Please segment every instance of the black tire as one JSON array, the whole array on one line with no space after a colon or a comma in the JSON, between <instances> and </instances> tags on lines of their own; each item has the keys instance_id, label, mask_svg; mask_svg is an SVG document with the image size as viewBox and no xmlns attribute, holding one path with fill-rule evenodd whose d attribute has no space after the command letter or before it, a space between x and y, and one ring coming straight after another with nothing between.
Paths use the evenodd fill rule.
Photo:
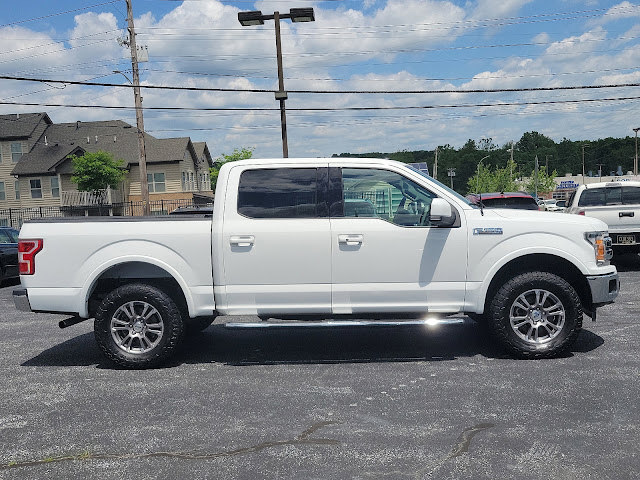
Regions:
<instances>
[{"instance_id":1,"label":"black tire","mask_svg":"<svg viewBox=\"0 0 640 480\"><path fill-rule=\"evenodd\" d=\"M214 316L208 316L204 317L189 318L185 319L185 334L190 336L191 335L196 335L204 330L212 324L216 317Z\"/></svg>"},{"instance_id":2,"label":"black tire","mask_svg":"<svg viewBox=\"0 0 640 480\"><path fill-rule=\"evenodd\" d=\"M557 356L567 350L575 341L582 326L582 318L583 314L581 302L575 290L568 282L557 275L545 272L527 272L511 278L499 289L491 300L487 320L494 334L505 349L519 358L548 358Z\"/></svg>"},{"instance_id":3,"label":"black tire","mask_svg":"<svg viewBox=\"0 0 640 480\"><path fill-rule=\"evenodd\" d=\"M116 289L109 293L100 304L95 315L94 332L97 343L105 355L115 363L125 368L142 369L157 366L167 361L175 352L184 334L184 325L180 311L170 296L156 287L144 284L127 284Z\"/></svg>"}]
</instances>

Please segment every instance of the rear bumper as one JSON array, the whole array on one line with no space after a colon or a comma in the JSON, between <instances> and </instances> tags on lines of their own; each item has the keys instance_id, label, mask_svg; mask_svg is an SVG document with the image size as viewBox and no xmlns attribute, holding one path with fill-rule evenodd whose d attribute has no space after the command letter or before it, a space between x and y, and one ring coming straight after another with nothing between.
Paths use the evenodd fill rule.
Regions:
<instances>
[{"instance_id":1,"label":"rear bumper","mask_svg":"<svg viewBox=\"0 0 640 480\"><path fill-rule=\"evenodd\" d=\"M592 301L593 308L612 303L618 295L620 286L619 280L617 272L611 273L611 274L592 276L586 276L591 291Z\"/></svg>"},{"instance_id":2,"label":"rear bumper","mask_svg":"<svg viewBox=\"0 0 640 480\"><path fill-rule=\"evenodd\" d=\"M16 310L30 312L32 311L29 300L27 290L23 288L13 290L13 299Z\"/></svg>"}]
</instances>

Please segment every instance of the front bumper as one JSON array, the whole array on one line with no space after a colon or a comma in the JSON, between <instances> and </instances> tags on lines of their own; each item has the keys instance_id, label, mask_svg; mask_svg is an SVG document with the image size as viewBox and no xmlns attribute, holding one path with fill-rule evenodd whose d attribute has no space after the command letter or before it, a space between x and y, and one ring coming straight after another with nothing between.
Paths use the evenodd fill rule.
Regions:
<instances>
[{"instance_id":1,"label":"front bumper","mask_svg":"<svg viewBox=\"0 0 640 480\"><path fill-rule=\"evenodd\" d=\"M591 292L592 300L592 304L594 308L607 304L612 303L618 295L620 286L620 284L617 272L611 274L592 276L586 276Z\"/></svg>"},{"instance_id":2,"label":"front bumper","mask_svg":"<svg viewBox=\"0 0 640 480\"><path fill-rule=\"evenodd\" d=\"M27 290L23 288L13 290L13 299L16 310L30 312L32 311L29 300Z\"/></svg>"}]
</instances>

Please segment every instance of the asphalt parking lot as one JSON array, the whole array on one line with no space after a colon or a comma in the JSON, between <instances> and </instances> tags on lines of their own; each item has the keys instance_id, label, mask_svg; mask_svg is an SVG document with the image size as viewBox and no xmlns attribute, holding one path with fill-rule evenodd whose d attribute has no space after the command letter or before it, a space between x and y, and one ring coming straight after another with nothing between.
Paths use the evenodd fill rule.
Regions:
<instances>
[{"instance_id":1,"label":"asphalt parking lot","mask_svg":"<svg viewBox=\"0 0 640 480\"><path fill-rule=\"evenodd\" d=\"M640 259L633 257L618 260L623 290L616 303L601 309L596 324L585 318L584 328L573 350L561 359L526 361L512 360L495 349L476 324L461 316L462 323L428 329L423 326L242 330L213 326L188 342L174 363L164 368L145 371L119 370L103 358L94 341L91 321L60 331L56 322L63 317L15 312L11 299L12 284L0 287L0 366L2 373L0 399L0 478L83 478L340 479L627 479L640 478Z\"/></svg>"}]
</instances>

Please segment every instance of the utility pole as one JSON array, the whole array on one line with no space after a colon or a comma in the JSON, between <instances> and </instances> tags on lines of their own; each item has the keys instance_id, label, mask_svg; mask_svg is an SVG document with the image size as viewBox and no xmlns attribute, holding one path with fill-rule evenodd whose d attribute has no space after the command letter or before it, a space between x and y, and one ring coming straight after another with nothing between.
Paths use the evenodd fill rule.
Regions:
<instances>
[{"instance_id":1,"label":"utility pole","mask_svg":"<svg viewBox=\"0 0 640 480\"><path fill-rule=\"evenodd\" d=\"M634 176L638 176L638 132L640 128L632 128L635 133L635 150L634 165L633 172Z\"/></svg>"},{"instance_id":2,"label":"utility pole","mask_svg":"<svg viewBox=\"0 0 640 480\"><path fill-rule=\"evenodd\" d=\"M511 143L510 156L510 181L513 181L513 173L514 153L514 143L513 139Z\"/></svg>"},{"instance_id":3,"label":"utility pole","mask_svg":"<svg viewBox=\"0 0 640 480\"><path fill-rule=\"evenodd\" d=\"M586 184L585 173L585 149L586 145L582 144L584 145L581 145L582 149L582 168L583 184Z\"/></svg>"},{"instance_id":4,"label":"utility pole","mask_svg":"<svg viewBox=\"0 0 640 480\"><path fill-rule=\"evenodd\" d=\"M553 157L553 155L545 155L545 171L548 176L548 160L550 156Z\"/></svg>"},{"instance_id":5,"label":"utility pole","mask_svg":"<svg viewBox=\"0 0 640 480\"><path fill-rule=\"evenodd\" d=\"M435 152L435 158L433 172L433 178L437 179L437 175L438 157L438 147L436 147Z\"/></svg>"},{"instance_id":6,"label":"utility pole","mask_svg":"<svg viewBox=\"0 0 640 480\"><path fill-rule=\"evenodd\" d=\"M150 215L149 193L147 179L146 156L144 134L144 127L142 105L142 98L140 92L140 85L137 52L131 0L126 0L127 10L127 18L129 37L129 45L131 53L133 80L134 99L135 104L139 153L140 187L143 206L143 212L145 216Z\"/></svg>"},{"instance_id":7,"label":"utility pole","mask_svg":"<svg viewBox=\"0 0 640 480\"><path fill-rule=\"evenodd\" d=\"M537 196L538 190L538 176L539 164L538 157L536 154L535 159L535 173L534 180L535 195L536 201L538 198L538 194Z\"/></svg>"}]
</instances>

